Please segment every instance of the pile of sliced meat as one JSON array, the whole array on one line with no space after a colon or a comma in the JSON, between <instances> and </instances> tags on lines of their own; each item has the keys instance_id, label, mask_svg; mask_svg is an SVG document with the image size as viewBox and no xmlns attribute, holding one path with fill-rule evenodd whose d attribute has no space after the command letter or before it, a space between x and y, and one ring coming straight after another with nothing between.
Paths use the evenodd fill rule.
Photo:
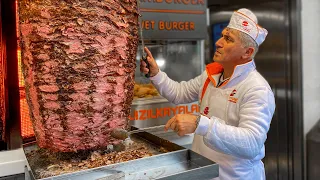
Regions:
<instances>
[{"instance_id":1,"label":"pile of sliced meat","mask_svg":"<svg viewBox=\"0 0 320 180\"><path fill-rule=\"evenodd\" d=\"M110 131L115 128L126 128L133 96L135 60L138 43L138 27L137 0L59 0L33 1L19 0L19 12L20 28L22 44L22 66L25 79L27 100L30 108L31 117L37 140L38 145L43 148L47 148L54 151L68 152L91 149L97 149L114 143L117 141L110 137Z\"/></svg>"}]
</instances>

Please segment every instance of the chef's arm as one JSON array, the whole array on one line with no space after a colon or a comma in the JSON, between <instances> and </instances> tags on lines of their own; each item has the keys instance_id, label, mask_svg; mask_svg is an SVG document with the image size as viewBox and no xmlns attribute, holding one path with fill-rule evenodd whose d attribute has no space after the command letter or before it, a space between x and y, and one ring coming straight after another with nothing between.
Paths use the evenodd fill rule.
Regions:
<instances>
[{"instance_id":1,"label":"chef's arm","mask_svg":"<svg viewBox=\"0 0 320 180\"><path fill-rule=\"evenodd\" d=\"M177 82L169 78L165 72L159 71L154 77L150 77L151 80L154 85L160 94L164 97L169 101L175 104L179 104L190 103L195 101L198 100L198 97L201 84L202 75L188 81Z\"/></svg>"},{"instance_id":2,"label":"chef's arm","mask_svg":"<svg viewBox=\"0 0 320 180\"><path fill-rule=\"evenodd\" d=\"M205 144L209 147L217 151L232 155L241 158L251 159L257 156L260 152L266 140L271 121L275 108L274 96L271 90L266 87L255 87L248 91L241 102L245 102L240 105L239 118L239 123L238 127L225 124L222 120L216 117L208 118L204 116L201 117L200 121L195 133L203 136Z\"/></svg>"}]
</instances>

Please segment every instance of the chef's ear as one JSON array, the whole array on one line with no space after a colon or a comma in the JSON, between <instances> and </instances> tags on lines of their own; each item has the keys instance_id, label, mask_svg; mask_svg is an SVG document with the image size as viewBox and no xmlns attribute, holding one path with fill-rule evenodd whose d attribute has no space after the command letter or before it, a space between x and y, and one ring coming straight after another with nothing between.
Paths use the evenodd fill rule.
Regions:
<instances>
[{"instance_id":1,"label":"chef's ear","mask_svg":"<svg viewBox=\"0 0 320 180\"><path fill-rule=\"evenodd\" d=\"M254 50L255 51L253 47L249 47L245 49L245 54L242 55L242 58L245 59L251 59L253 54L254 54Z\"/></svg>"}]
</instances>

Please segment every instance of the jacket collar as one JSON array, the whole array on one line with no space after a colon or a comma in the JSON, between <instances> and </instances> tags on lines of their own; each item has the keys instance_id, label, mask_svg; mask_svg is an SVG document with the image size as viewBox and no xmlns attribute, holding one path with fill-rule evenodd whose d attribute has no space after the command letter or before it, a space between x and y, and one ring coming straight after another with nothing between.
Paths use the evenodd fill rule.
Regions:
<instances>
[{"instance_id":1,"label":"jacket collar","mask_svg":"<svg viewBox=\"0 0 320 180\"><path fill-rule=\"evenodd\" d=\"M229 81L238 77L245 73L247 73L253 71L256 67L254 61L255 60L252 60L244 64L238 65L235 68L233 72L232 76L231 76ZM206 67L206 71L208 76L213 83L216 84L215 80L212 77L212 76L217 75L223 72L223 68L222 65L216 62L215 62L208 64Z\"/></svg>"},{"instance_id":2,"label":"jacket collar","mask_svg":"<svg viewBox=\"0 0 320 180\"><path fill-rule=\"evenodd\" d=\"M254 61L255 60L252 60L244 64L238 65L236 66L232 75L230 79L230 81L235 78L241 76L242 74L250 72L254 70L255 68L256 70L256 67Z\"/></svg>"}]
</instances>

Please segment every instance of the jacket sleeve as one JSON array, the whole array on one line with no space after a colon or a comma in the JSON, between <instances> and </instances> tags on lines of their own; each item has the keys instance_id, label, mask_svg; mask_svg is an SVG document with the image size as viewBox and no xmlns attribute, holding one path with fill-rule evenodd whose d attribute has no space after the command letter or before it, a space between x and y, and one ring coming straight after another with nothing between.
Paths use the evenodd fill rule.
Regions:
<instances>
[{"instance_id":1,"label":"jacket sleeve","mask_svg":"<svg viewBox=\"0 0 320 180\"><path fill-rule=\"evenodd\" d=\"M195 101L198 100L199 91L200 91L202 75L188 81L183 81L179 83L169 78L166 73L160 71L156 76L149 78L153 81L152 82L161 95L169 101L175 104L181 104L190 103Z\"/></svg>"},{"instance_id":2,"label":"jacket sleeve","mask_svg":"<svg viewBox=\"0 0 320 180\"><path fill-rule=\"evenodd\" d=\"M248 159L252 159L259 154L266 140L271 121L275 108L274 95L270 89L262 86L263 87L255 87L248 91L244 96L241 105L240 103L239 118L239 123L238 127L225 124L224 121L216 117L211 117L210 119L204 116L201 117L200 121L195 133L204 136L204 141L207 146L217 151L236 156L236 157Z\"/></svg>"}]
</instances>

